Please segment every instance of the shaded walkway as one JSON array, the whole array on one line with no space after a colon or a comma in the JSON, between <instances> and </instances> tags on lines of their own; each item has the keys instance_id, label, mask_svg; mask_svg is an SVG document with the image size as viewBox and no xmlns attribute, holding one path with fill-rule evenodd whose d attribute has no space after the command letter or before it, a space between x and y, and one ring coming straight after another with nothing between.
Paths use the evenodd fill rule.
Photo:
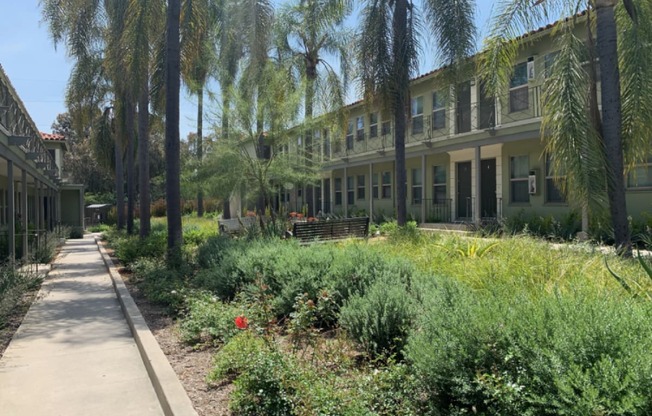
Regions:
<instances>
[{"instance_id":1,"label":"shaded walkway","mask_svg":"<svg viewBox=\"0 0 652 416\"><path fill-rule=\"evenodd\" d=\"M120 307L108 273L92 236L87 235L83 240L67 240L39 294L39 298L32 306L0 362L0 414L10 416L67 415L163 415L162 411L135 342Z\"/></svg>"}]
</instances>

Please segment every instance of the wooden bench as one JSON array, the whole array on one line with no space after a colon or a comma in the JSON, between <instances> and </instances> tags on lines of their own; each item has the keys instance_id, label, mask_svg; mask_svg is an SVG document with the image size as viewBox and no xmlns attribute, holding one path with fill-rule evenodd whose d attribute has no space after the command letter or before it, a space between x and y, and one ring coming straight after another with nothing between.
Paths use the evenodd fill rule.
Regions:
<instances>
[{"instance_id":1,"label":"wooden bench","mask_svg":"<svg viewBox=\"0 0 652 416\"><path fill-rule=\"evenodd\" d=\"M233 235L242 233L246 229L251 227L255 225L257 218L255 217L237 217L239 218L227 219L218 219L218 228L221 234Z\"/></svg>"},{"instance_id":2,"label":"wooden bench","mask_svg":"<svg viewBox=\"0 0 652 416\"><path fill-rule=\"evenodd\" d=\"M357 218L351 218L332 220L326 220L310 222L298 222L293 225L293 236L303 242L323 241L344 239L352 237L365 238L368 236L370 217L359 217Z\"/></svg>"}]
</instances>

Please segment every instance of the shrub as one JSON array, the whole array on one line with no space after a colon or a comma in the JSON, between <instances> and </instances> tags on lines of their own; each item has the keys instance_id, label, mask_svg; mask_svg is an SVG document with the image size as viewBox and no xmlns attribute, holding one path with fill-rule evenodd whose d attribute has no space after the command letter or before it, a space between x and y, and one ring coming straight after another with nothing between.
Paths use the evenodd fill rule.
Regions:
<instances>
[{"instance_id":1,"label":"shrub","mask_svg":"<svg viewBox=\"0 0 652 416\"><path fill-rule=\"evenodd\" d=\"M38 289L43 279L35 274L25 273L20 273L9 266L0 266L0 329L4 327L7 316L21 300L24 294L28 291Z\"/></svg>"},{"instance_id":2,"label":"shrub","mask_svg":"<svg viewBox=\"0 0 652 416\"><path fill-rule=\"evenodd\" d=\"M473 412L489 415L517 414L521 415L598 414L643 415L652 412L651 386L652 358L648 352L652 346L652 311L649 304L627 300L611 295L585 291L581 288L563 293L555 291L534 297L513 292L513 287L495 287L479 293L446 280L441 279L422 289L424 313L420 315L406 349L406 356L413 365L431 409L453 415L467 414Z\"/></svg>"},{"instance_id":3,"label":"shrub","mask_svg":"<svg viewBox=\"0 0 652 416\"><path fill-rule=\"evenodd\" d=\"M392 275L385 274L369 287L364 295L355 295L345 302L340 313L340 324L367 352L377 355L401 354L413 316L414 310L411 298L407 291L404 283Z\"/></svg>"},{"instance_id":4,"label":"shrub","mask_svg":"<svg viewBox=\"0 0 652 416\"><path fill-rule=\"evenodd\" d=\"M167 245L166 237L166 232L152 231L151 235L142 240L137 236L127 236L123 234L110 243L114 247L116 255L121 261L128 265L140 258L163 258Z\"/></svg>"},{"instance_id":5,"label":"shrub","mask_svg":"<svg viewBox=\"0 0 652 416\"><path fill-rule=\"evenodd\" d=\"M254 357L267 348L265 341L262 338L255 335L250 331L240 331L227 342L218 352L214 357L213 366L207 377L208 382L214 384L231 379L250 369L254 361Z\"/></svg>"},{"instance_id":6,"label":"shrub","mask_svg":"<svg viewBox=\"0 0 652 416\"><path fill-rule=\"evenodd\" d=\"M170 312L175 313L181 310L184 304L184 280L182 275L179 271L173 270L169 270L162 260L141 259L133 264L133 274L136 282L143 293L150 301L167 307Z\"/></svg>"},{"instance_id":7,"label":"shrub","mask_svg":"<svg viewBox=\"0 0 652 416\"><path fill-rule=\"evenodd\" d=\"M199 292L191 294L187 297L185 302L186 312L181 321L180 327L181 339L188 344L211 343L215 345L225 343L239 331L234 324L234 319L241 314L241 308L231 304L227 304L222 302L209 293L205 292Z\"/></svg>"},{"instance_id":8,"label":"shrub","mask_svg":"<svg viewBox=\"0 0 652 416\"><path fill-rule=\"evenodd\" d=\"M161 199L154 201L151 205L150 209L152 217L164 217L166 216L167 208L165 199Z\"/></svg>"},{"instance_id":9,"label":"shrub","mask_svg":"<svg viewBox=\"0 0 652 416\"><path fill-rule=\"evenodd\" d=\"M71 229L68 237L71 239L82 239L84 235L83 230L79 227L78 227L71 228Z\"/></svg>"}]
</instances>

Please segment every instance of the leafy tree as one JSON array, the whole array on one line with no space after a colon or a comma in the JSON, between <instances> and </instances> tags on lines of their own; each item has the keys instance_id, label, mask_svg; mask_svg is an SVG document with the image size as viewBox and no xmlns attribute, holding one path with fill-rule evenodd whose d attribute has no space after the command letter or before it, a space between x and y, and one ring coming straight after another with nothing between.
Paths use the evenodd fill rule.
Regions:
<instances>
[{"instance_id":1,"label":"leafy tree","mask_svg":"<svg viewBox=\"0 0 652 416\"><path fill-rule=\"evenodd\" d=\"M298 70L304 80L304 115L307 128L303 134L309 163L312 158L313 139L311 122L315 109L315 96L321 97L317 104L322 104L321 113L327 113L335 109L343 109L349 73L349 58L348 50L351 45L351 33L343 27L344 20L351 11L351 2L347 0L329 0L325 1L309 0L296 0L284 6L276 23L276 34L278 46L283 57L287 56ZM336 72L326 57L337 58L341 64L340 75ZM309 212L314 212L314 203L310 187L307 194Z\"/></svg>"},{"instance_id":2,"label":"leafy tree","mask_svg":"<svg viewBox=\"0 0 652 416\"><path fill-rule=\"evenodd\" d=\"M605 187L613 226L616 246L624 249L625 253L631 253L631 239L627 216L624 184L626 168L645 157L650 149L649 139L652 122L652 87L649 81L652 71L652 53L648 46L652 41L652 30L647 23L652 17L652 4L648 2L634 2L630 0L575 0L571 2L558 0L531 1L525 0L511 0L500 3L483 61L485 79L494 92L507 86L518 51L524 43L515 41L519 33L536 28L544 21L565 16L575 16L578 10L587 10L587 44L574 30L581 19L577 16L560 21L557 26L559 52L549 77L543 87L543 111L542 134L548 151L554 155L554 169L567 175L566 192L570 195L576 195L579 204L586 208L601 205ZM597 81L601 86L601 111L598 107Z\"/></svg>"},{"instance_id":3,"label":"leafy tree","mask_svg":"<svg viewBox=\"0 0 652 416\"><path fill-rule=\"evenodd\" d=\"M358 60L361 66L361 84L368 102L379 102L385 112L390 113L394 121L394 136L395 148L397 221L400 226L406 225L406 195L405 137L409 104L409 80L418 67L418 44L419 15L415 4L410 0L367 0L364 4L364 8L358 41ZM475 27L473 17L474 2L470 0L461 0L453 2L441 0L427 0L423 2L425 21L437 44L440 57L455 70L459 69L465 57L471 54L475 47Z\"/></svg>"},{"instance_id":4,"label":"leafy tree","mask_svg":"<svg viewBox=\"0 0 652 416\"><path fill-rule=\"evenodd\" d=\"M301 155L284 153L279 150L288 144L293 134L290 129L297 122L301 101L301 91L297 90L292 79L277 64L270 62L263 68L262 77L256 98L252 100L249 92L242 88L231 88L229 100L234 106L230 114L231 130L228 139L218 140L213 151L199 172L200 178L210 178L211 191L220 195L229 194L235 190L246 190L245 199L257 201L262 200L264 204L257 204L261 218L265 207L272 207L272 197L280 184L304 182L315 178L317 166L307 165Z\"/></svg>"}]
</instances>

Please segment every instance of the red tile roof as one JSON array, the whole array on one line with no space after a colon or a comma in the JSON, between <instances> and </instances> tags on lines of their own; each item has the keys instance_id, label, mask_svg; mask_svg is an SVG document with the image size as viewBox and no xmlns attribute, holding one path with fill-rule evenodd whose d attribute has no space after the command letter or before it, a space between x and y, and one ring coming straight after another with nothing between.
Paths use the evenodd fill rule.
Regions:
<instances>
[{"instance_id":1,"label":"red tile roof","mask_svg":"<svg viewBox=\"0 0 652 416\"><path fill-rule=\"evenodd\" d=\"M53 134L48 133L40 132L42 139L48 141L65 141L65 136L59 134L51 133Z\"/></svg>"}]
</instances>

